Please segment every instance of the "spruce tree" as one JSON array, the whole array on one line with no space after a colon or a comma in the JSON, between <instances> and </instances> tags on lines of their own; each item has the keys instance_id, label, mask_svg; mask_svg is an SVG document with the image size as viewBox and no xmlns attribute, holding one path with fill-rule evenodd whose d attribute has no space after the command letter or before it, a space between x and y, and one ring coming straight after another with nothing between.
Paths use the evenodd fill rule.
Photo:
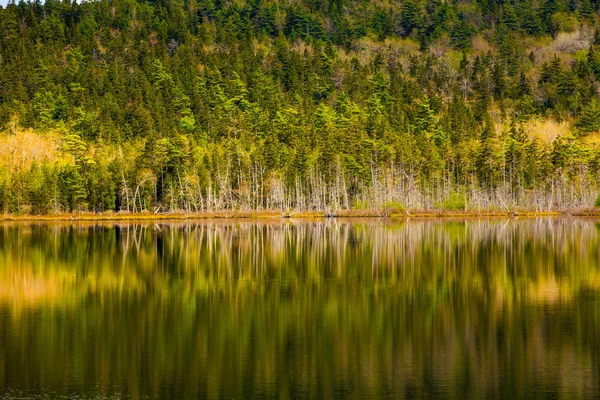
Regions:
<instances>
[{"instance_id":1,"label":"spruce tree","mask_svg":"<svg viewBox=\"0 0 600 400\"><path fill-rule=\"evenodd\" d=\"M600 130L600 104L596 99L592 99L583 109L580 114L577 122L577 126L585 133L595 132Z\"/></svg>"},{"instance_id":2,"label":"spruce tree","mask_svg":"<svg viewBox=\"0 0 600 400\"><path fill-rule=\"evenodd\" d=\"M510 31L517 33L520 28L519 21L515 10L510 3L511 2L506 2L502 8L502 23L504 23Z\"/></svg>"},{"instance_id":3,"label":"spruce tree","mask_svg":"<svg viewBox=\"0 0 600 400\"><path fill-rule=\"evenodd\" d=\"M581 19L588 22L593 24L594 22L594 10L593 8L590 0L582 0L581 3L579 10L579 15Z\"/></svg>"}]
</instances>

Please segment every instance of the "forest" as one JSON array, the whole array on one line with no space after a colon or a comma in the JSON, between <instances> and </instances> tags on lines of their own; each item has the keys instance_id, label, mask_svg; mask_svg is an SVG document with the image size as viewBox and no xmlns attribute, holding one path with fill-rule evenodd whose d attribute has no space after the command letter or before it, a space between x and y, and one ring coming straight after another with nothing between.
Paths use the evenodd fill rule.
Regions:
<instances>
[{"instance_id":1,"label":"forest","mask_svg":"<svg viewBox=\"0 0 600 400\"><path fill-rule=\"evenodd\" d=\"M560 210L600 206L600 0L322 0L155 0L38 1L14 2L0 9L0 214L48 214L78 212L201 212L223 210L311 210L322 211L383 209L498 210Z\"/></svg>"}]
</instances>

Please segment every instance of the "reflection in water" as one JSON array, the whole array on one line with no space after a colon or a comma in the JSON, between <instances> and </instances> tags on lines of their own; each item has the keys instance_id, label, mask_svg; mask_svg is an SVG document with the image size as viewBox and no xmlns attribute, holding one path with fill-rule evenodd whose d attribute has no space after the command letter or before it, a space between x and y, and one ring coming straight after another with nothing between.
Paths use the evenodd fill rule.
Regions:
<instances>
[{"instance_id":1,"label":"reflection in water","mask_svg":"<svg viewBox=\"0 0 600 400\"><path fill-rule=\"evenodd\" d=\"M599 226L592 220L555 219L497 220L390 222L380 220L286 221L224 221L193 223L0 224L0 398L24 396L265 398L410 397L417 395L452 397L530 397L535 396L600 397L600 265Z\"/></svg>"}]
</instances>

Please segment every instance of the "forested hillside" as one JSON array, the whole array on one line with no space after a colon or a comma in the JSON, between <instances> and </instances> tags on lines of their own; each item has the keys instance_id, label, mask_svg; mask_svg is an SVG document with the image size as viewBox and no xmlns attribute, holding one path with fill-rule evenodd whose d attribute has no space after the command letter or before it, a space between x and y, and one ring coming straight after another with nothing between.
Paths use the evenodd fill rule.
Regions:
<instances>
[{"instance_id":1,"label":"forested hillside","mask_svg":"<svg viewBox=\"0 0 600 400\"><path fill-rule=\"evenodd\" d=\"M68 0L9 4L0 15L0 213L46 213L78 211L187 211L269 209L284 210L317 210L401 208L548 209L593 206L600 186L600 64L599 1L581 0L408 0L404 1L304 0L269 1L169 0L160 1L106 0L72 3Z\"/></svg>"}]
</instances>

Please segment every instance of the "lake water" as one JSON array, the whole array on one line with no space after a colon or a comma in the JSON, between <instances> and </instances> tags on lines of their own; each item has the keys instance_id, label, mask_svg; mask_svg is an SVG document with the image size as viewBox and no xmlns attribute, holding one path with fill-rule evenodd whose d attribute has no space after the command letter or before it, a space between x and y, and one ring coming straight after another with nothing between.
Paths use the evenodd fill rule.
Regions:
<instances>
[{"instance_id":1,"label":"lake water","mask_svg":"<svg viewBox=\"0 0 600 400\"><path fill-rule=\"evenodd\" d=\"M125 223L0 223L0 398L316 398L505 397L598 398L600 394L600 220L547 218L396 221L379 219L308 221L287 220Z\"/></svg>"}]
</instances>

